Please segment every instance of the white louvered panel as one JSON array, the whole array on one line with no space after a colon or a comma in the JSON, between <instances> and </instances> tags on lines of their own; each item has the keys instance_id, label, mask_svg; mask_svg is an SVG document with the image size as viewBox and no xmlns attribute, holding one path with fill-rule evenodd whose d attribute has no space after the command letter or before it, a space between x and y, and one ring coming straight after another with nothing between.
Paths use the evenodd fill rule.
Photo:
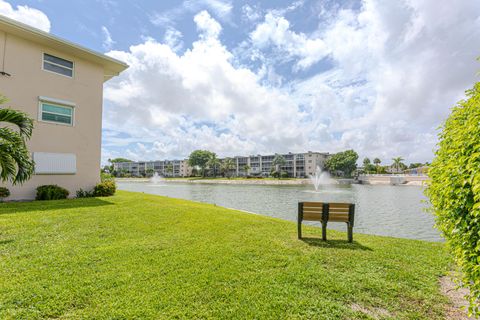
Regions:
<instances>
[{"instance_id":1,"label":"white louvered panel","mask_svg":"<svg viewBox=\"0 0 480 320\"><path fill-rule=\"evenodd\" d=\"M76 174L76 155L68 153L56 153L34 152L33 155L33 159L35 162L35 174Z\"/></svg>"}]
</instances>

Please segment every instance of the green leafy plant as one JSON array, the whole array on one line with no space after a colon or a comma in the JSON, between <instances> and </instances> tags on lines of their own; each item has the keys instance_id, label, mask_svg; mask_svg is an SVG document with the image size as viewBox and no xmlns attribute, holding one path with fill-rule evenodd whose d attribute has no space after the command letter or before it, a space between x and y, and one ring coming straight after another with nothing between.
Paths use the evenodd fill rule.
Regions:
<instances>
[{"instance_id":1,"label":"green leafy plant","mask_svg":"<svg viewBox=\"0 0 480 320\"><path fill-rule=\"evenodd\" d=\"M34 163L26 146L25 141L31 137L33 128L33 121L26 113L8 108L0 108L0 122L8 124L0 127L0 181L4 182L8 181L13 184L22 183L29 180L34 170ZM0 104L4 104L7 100L4 96L0 95Z\"/></svg>"},{"instance_id":2,"label":"green leafy plant","mask_svg":"<svg viewBox=\"0 0 480 320\"><path fill-rule=\"evenodd\" d=\"M36 200L52 200L65 199L69 196L69 191L57 185L44 185L37 187Z\"/></svg>"},{"instance_id":3,"label":"green leafy plant","mask_svg":"<svg viewBox=\"0 0 480 320\"><path fill-rule=\"evenodd\" d=\"M332 156L327 160L325 164L328 169L331 173L335 174L340 171L346 176L351 176L354 171L355 171L357 167L356 163L358 159L358 154L353 150L349 150L337 153Z\"/></svg>"},{"instance_id":4,"label":"green leafy plant","mask_svg":"<svg viewBox=\"0 0 480 320\"><path fill-rule=\"evenodd\" d=\"M79 198L87 198L94 197L94 193L92 189L92 191L84 190L81 188L77 191L76 192L76 197Z\"/></svg>"},{"instance_id":5,"label":"green leafy plant","mask_svg":"<svg viewBox=\"0 0 480 320\"><path fill-rule=\"evenodd\" d=\"M431 179L426 190L426 194L430 199L432 210L436 217L436 224L443 234L451 251L463 274L463 285L471 290L468 297L470 302L469 313L479 315L480 279L480 83L476 83L473 89L466 91L467 99L461 101L452 109L452 113L446 121L439 136L439 148L428 172Z\"/></svg>"},{"instance_id":6,"label":"green leafy plant","mask_svg":"<svg viewBox=\"0 0 480 320\"><path fill-rule=\"evenodd\" d=\"M8 197L10 196L10 192L8 188L4 187L0 187L0 201L3 201L3 199Z\"/></svg>"},{"instance_id":7,"label":"green leafy plant","mask_svg":"<svg viewBox=\"0 0 480 320\"><path fill-rule=\"evenodd\" d=\"M108 181L104 181L96 185L93 190L93 195L97 197L101 197L112 196L115 194L116 190L116 186L115 181L112 180Z\"/></svg>"}]
</instances>

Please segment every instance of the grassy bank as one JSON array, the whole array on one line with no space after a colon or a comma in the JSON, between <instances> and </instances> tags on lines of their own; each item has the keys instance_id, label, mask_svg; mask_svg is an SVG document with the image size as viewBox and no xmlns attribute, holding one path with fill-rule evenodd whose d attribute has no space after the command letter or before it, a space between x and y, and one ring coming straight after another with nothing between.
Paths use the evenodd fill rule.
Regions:
<instances>
[{"instance_id":1,"label":"grassy bank","mask_svg":"<svg viewBox=\"0 0 480 320\"><path fill-rule=\"evenodd\" d=\"M320 233L318 228L306 228L304 241L297 240L295 223L233 211L211 205L136 193L120 192L114 197L42 202L0 204L0 319L63 318L127 319L140 318L244 318L395 319L443 319L446 300L439 292L438 279L448 268L448 259L442 244L355 234L354 244L345 243L346 234L329 230L330 242L324 243L317 238Z\"/></svg>"}]
</instances>

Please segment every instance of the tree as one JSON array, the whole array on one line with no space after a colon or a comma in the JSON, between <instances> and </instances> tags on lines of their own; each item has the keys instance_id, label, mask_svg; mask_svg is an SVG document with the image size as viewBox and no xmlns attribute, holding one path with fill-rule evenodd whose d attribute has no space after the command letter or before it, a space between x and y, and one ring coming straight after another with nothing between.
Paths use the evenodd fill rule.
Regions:
<instances>
[{"instance_id":1,"label":"tree","mask_svg":"<svg viewBox=\"0 0 480 320\"><path fill-rule=\"evenodd\" d=\"M357 167L356 163L358 159L358 154L353 150L345 150L347 151L340 152L335 154L328 159L325 164L327 168L330 172L334 174L339 171L343 172L344 175L350 177Z\"/></svg>"},{"instance_id":2,"label":"tree","mask_svg":"<svg viewBox=\"0 0 480 320\"><path fill-rule=\"evenodd\" d=\"M33 121L26 113L8 108L0 108L0 122L8 123L0 128L0 179L3 183L8 181L15 185L19 183L21 184L30 179L34 171L34 164L26 145L26 140L31 138L33 127ZM7 100L4 96L0 95L0 104L4 104ZM13 124L14 128L11 127Z\"/></svg>"},{"instance_id":3,"label":"tree","mask_svg":"<svg viewBox=\"0 0 480 320\"><path fill-rule=\"evenodd\" d=\"M128 162L132 162L134 161L124 158L115 158L113 159L108 159L108 161L110 164L110 166L106 166L104 167L104 171L108 171L107 170L111 173L114 173L114 163Z\"/></svg>"},{"instance_id":4,"label":"tree","mask_svg":"<svg viewBox=\"0 0 480 320\"><path fill-rule=\"evenodd\" d=\"M166 172L168 176L173 176L173 173L174 169L173 164L169 163L165 165L165 172Z\"/></svg>"},{"instance_id":5,"label":"tree","mask_svg":"<svg viewBox=\"0 0 480 320\"><path fill-rule=\"evenodd\" d=\"M283 168L286 164L286 161L284 157L284 156L276 154L272 162L272 171L273 175L278 177L279 180L281 178L282 166Z\"/></svg>"},{"instance_id":6,"label":"tree","mask_svg":"<svg viewBox=\"0 0 480 320\"><path fill-rule=\"evenodd\" d=\"M221 166L221 170L226 177L230 178L230 172L236 168L236 165L233 159L231 158L225 158L222 163Z\"/></svg>"},{"instance_id":7,"label":"tree","mask_svg":"<svg viewBox=\"0 0 480 320\"><path fill-rule=\"evenodd\" d=\"M376 166L380 165L381 161L379 158L375 158L373 161L373 162Z\"/></svg>"},{"instance_id":8,"label":"tree","mask_svg":"<svg viewBox=\"0 0 480 320\"><path fill-rule=\"evenodd\" d=\"M402 167L406 166L401 162L404 160L402 157L397 157L392 159L393 163L393 165L392 166L396 168L397 172L400 172L402 168Z\"/></svg>"},{"instance_id":9,"label":"tree","mask_svg":"<svg viewBox=\"0 0 480 320\"><path fill-rule=\"evenodd\" d=\"M411 169L419 168L420 167L424 166L424 164L420 163L411 163L408 168Z\"/></svg>"},{"instance_id":10,"label":"tree","mask_svg":"<svg viewBox=\"0 0 480 320\"><path fill-rule=\"evenodd\" d=\"M480 256L480 176L479 172L480 164L480 81L472 89L467 91L467 99L461 101L452 109L452 113L446 121L439 136L439 147L429 168L428 174L430 178L426 192L431 204L431 209L436 218L436 226L440 229L446 240L447 244L462 272L462 285L471 290L468 296L470 303L469 312L478 316L480 312L479 298L480 294L480 270L479 266Z\"/></svg>"},{"instance_id":11,"label":"tree","mask_svg":"<svg viewBox=\"0 0 480 320\"><path fill-rule=\"evenodd\" d=\"M248 176L249 174L249 172L251 168L251 167L247 164L243 166L243 169L246 175Z\"/></svg>"},{"instance_id":12,"label":"tree","mask_svg":"<svg viewBox=\"0 0 480 320\"><path fill-rule=\"evenodd\" d=\"M200 173L204 178L206 173L207 164L212 157L215 153L205 150L194 150L190 155L188 161L188 165L192 167L196 167L200 169Z\"/></svg>"},{"instance_id":13,"label":"tree","mask_svg":"<svg viewBox=\"0 0 480 320\"><path fill-rule=\"evenodd\" d=\"M153 176L155 172L153 168L148 168L146 171L146 173L147 177L151 177Z\"/></svg>"},{"instance_id":14,"label":"tree","mask_svg":"<svg viewBox=\"0 0 480 320\"><path fill-rule=\"evenodd\" d=\"M369 158L367 157L365 158L364 158L363 162L363 166L366 167L371 164L371 162Z\"/></svg>"},{"instance_id":15,"label":"tree","mask_svg":"<svg viewBox=\"0 0 480 320\"><path fill-rule=\"evenodd\" d=\"M212 175L213 176L215 177L217 174L217 169L220 165L220 162L215 153L212 153L210 156L209 160L207 162L207 167Z\"/></svg>"}]
</instances>

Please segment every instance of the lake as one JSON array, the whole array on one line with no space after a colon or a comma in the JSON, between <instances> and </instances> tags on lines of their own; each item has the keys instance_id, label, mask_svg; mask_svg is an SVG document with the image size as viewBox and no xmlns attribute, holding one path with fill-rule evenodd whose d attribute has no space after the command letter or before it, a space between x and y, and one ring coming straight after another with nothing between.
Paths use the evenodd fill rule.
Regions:
<instances>
[{"instance_id":1,"label":"lake","mask_svg":"<svg viewBox=\"0 0 480 320\"><path fill-rule=\"evenodd\" d=\"M311 185L248 185L169 182L156 184L148 182L123 182L117 182L119 190L123 190L140 192L215 204L221 206L293 221L297 220L297 207L299 201L346 202L356 203L354 234L361 233L433 241L442 241L440 234L434 227L434 216L424 211L428 204L423 193L423 188L414 186L364 185L355 184L349 185L321 186L317 193ZM328 228L346 231L346 223L329 223ZM321 223L312 223L317 226Z\"/></svg>"}]
</instances>

